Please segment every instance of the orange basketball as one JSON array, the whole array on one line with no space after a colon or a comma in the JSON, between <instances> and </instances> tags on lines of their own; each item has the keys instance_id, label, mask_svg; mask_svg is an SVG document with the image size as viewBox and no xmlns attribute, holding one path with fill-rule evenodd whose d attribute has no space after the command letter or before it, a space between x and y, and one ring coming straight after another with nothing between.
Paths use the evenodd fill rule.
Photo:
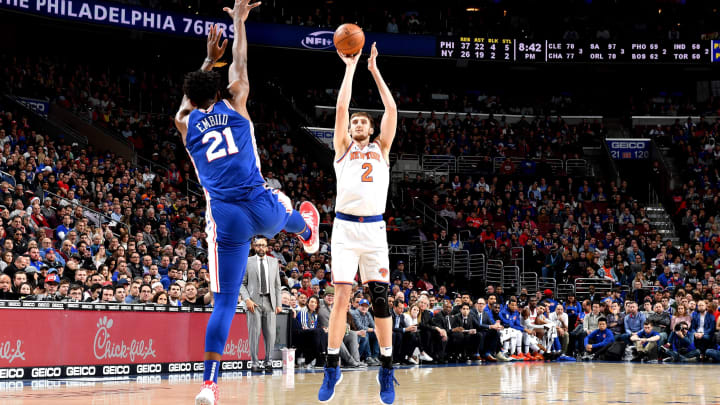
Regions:
<instances>
[{"instance_id":1,"label":"orange basketball","mask_svg":"<svg viewBox=\"0 0 720 405\"><path fill-rule=\"evenodd\" d=\"M333 39L335 47L343 54L347 56L352 56L362 51L365 41L365 37L363 31L357 24L347 23L338 27L335 32Z\"/></svg>"}]
</instances>

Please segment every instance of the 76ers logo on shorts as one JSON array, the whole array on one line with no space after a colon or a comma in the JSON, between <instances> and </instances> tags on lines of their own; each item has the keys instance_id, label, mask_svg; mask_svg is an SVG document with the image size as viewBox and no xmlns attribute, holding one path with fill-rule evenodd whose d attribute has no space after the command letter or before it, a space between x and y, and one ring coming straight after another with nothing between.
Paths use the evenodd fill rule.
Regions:
<instances>
[{"instance_id":1,"label":"76ers logo on shorts","mask_svg":"<svg viewBox=\"0 0 720 405\"><path fill-rule=\"evenodd\" d=\"M389 272L390 271L386 268L381 268L380 267L379 272L383 278L388 278Z\"/></svg>"}]
</instances>

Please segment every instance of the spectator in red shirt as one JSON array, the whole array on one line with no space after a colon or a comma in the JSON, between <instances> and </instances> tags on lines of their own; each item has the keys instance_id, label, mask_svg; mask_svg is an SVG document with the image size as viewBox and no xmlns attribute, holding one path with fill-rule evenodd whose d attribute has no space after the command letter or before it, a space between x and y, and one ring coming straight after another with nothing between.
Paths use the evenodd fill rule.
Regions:
<instances>
[{"instance_id":1,"label":"spectator in red shirt","mask_svg":"<svg viewBox=\"0 0 720 405\"><path fill-rule=\"evenodd\" d=\"M301 282L301 287L298 292L305 294L305 296L310 297L314 295L313 290L311 284L311 280L313 276L311 272L305 272L303 275Z\"/></svg>"}]
</instances>

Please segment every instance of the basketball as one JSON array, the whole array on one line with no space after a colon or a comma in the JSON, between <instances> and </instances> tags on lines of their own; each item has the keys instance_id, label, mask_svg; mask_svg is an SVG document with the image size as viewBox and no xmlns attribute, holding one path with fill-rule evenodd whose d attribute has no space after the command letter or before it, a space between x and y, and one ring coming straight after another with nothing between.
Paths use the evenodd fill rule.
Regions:
<instances>
[{"instance_id":1,"label":"basketball","mask_svg":"<svg viewBox=\"0 0 720 405\"><path fill-rule=\"evenodd\" d=\"M362 50L365 42L365 37L363 31L357 24L347 23L338 27L334 33L333 40L335 47L343 54L347 56L353 56Z\"/></svg>"}]
</instances>

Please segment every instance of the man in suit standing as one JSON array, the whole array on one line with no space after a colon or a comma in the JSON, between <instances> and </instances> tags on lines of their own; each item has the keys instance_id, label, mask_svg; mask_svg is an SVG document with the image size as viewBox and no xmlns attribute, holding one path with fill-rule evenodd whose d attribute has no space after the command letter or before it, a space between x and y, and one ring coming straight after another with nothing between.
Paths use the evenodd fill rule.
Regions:
<instances>
[{"instance_id":1,"label":"man in suit standing","mask_svg":"<svg viewBox=\"0 0 720 405\"><path fill-rule=\"evenodd\" d=\"M272 373L271 356L275 344L276 330L276 315L282 311L281 301L281 286L278 260L267 255L267 242L266 238L258 237L254 244L255 255L248 258L247 269L239 294L246 303L248 314L247 320L253 372L261 372L258 356L258 351L260 331L263 335L265 344L265 371Z\"/></svg>"}]
</instances>

